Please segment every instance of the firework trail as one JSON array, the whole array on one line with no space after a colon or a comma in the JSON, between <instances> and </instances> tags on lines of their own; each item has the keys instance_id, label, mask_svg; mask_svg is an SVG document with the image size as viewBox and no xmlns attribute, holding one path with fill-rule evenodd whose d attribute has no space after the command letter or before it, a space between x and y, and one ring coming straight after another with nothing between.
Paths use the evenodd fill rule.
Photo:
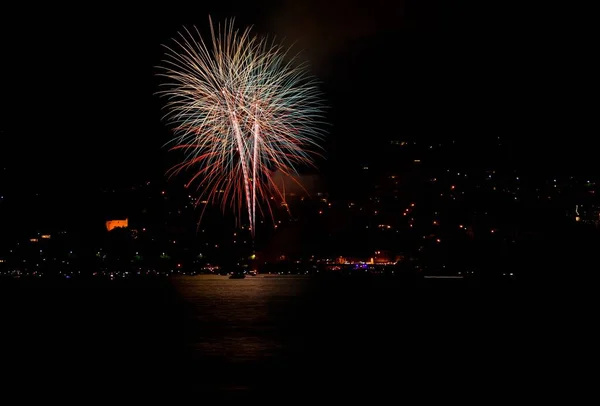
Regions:
<instances>
[{"instance_id":1,"label":"firework trail","mask_svg":"<svg viewBox=\"0 0 600 406\"><path fill-rule=\"evenodd\" d=\"M256 208L264 213L261 201L273 217L270 201L271 196L282 196L278 186L272 181L272 174L276 169L291 177L297 176L297 166L312 165L322 137L322 116L323 108L317 83L308 75L306 65L299 64L296 57L289 58L289 51L271 40L251 35L250 27L242 32L234 28L233 20L225 21L224 25L215 27L210 19L211 42L205 42L197 29L180 32L174 47L168 47L160 75L165 79L159 94L167 99L165 119L173 130L172 149L184 150L184 160L170 170L172 176L184 170L194 170L187 187L196 181L201 192L198 201L203 199L220 203L224 211L229 204L240 218L245 207L253 237L255 232Z\"/></svg>"}]
</instances>

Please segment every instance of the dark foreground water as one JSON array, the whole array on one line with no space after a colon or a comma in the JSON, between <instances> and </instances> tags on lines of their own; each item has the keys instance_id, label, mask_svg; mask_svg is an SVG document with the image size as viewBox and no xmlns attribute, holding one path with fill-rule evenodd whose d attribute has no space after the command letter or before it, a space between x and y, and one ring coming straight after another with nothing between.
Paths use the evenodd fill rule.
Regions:
<instances>
[{"instance_id":1,"label":"dark foreground water","mask_svg":"<svg viewBox=\"0 0 600 406\"><path fill-rule=\"evenodd\" d=\"M516 373L523 367L514 360L523 342L524 324L515 292L506 290L483 293L461 285L459 281L438 281L418 289L386 280L317 280L305 277L254 277L235 281L219 275L127 281L38 283L12 282L2 288L2 391L28 398L74 400L86 405L90 399L133 399L136 403L162 399L194 401L240 399L270 400L288 402L300 400L317 401L327 398L347 401L363 395L375 402L375 398L418 396L422 399L472 396L481 385L498 386L498 380Z\"/></svg>"}]
</instances>

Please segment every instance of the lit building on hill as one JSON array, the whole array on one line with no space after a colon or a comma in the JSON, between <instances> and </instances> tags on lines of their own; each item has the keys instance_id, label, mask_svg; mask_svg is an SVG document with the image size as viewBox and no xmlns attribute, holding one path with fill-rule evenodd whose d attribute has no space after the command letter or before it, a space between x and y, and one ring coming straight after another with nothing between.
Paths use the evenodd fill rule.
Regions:
<instances>
[{"instance_id":1,"label":"lit building on hill","mask_svg":"<svg viewBox=\"0 0 600 406\"><path fill-rule=\"evenodd\" d=\"M128 219L126 218L123 220L110 220L106 221L106 225L107 231L110 231L116 228L128 228Z\"/></svg>"}]
</instances>

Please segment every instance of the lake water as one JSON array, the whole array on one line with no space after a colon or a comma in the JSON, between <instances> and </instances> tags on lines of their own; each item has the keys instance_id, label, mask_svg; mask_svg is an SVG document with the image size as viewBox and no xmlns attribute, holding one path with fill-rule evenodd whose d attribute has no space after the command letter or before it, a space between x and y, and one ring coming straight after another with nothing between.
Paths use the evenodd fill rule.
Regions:
<instances>
[{"instance_id":1,"label":"lake water","mask_svg":"<svg viewBox=\"0 0 600 406\"><path fill-rule=\"evenodd\" d=\"M84 392L106 397L131 396L136 400L181 397L199 399L263 399L314 400L326 396L338 399L351 399L360 394L388 396L390 391L431 392L431 384L439 391L458 390L461 381L481 367L482 356L504 362L510 357L510 332L514 330L515 304L508 294L495 294L494 306L482 306L492 302L471 290L461 289L458 281L445 282L444 289L419 289L384 280L324 280L298 276L258 276L234 281L220 275L168 278L143 282L115 282L20 286L2 290L11 293L3 296L3 333L4 363L14 381L10 388L28 388L33 381L45 395Z\"/></svg>"}]
</instances>

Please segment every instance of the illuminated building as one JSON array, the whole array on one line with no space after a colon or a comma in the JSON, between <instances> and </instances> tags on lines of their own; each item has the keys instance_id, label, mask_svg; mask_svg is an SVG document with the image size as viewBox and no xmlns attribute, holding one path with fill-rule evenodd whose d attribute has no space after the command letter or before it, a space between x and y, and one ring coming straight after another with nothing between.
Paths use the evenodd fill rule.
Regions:
<instances>
[{"instance_id":1,"label":"illuminated building","mask_svg":"<svg viewBox=\"0 0 600 406\"><path fill-rule=\"evenodd\" d=\"M106 221L106 225L107 231L110 231L116 228L127 228L128 226L128 219L126 218L123 220L110 220Z\"/></svg>"}]
</instances>

